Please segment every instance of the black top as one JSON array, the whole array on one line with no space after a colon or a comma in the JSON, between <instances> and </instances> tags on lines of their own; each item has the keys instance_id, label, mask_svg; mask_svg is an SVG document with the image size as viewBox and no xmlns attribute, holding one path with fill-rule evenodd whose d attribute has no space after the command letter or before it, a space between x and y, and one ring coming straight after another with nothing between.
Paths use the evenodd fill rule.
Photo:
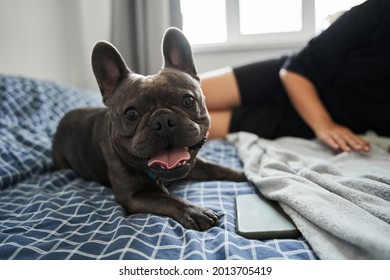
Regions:
<instances>
[{"instance_id":1,"label":"black top","mask_svg":"<svg viewBox=\"0 0 390 280\"><path fill-rule=\"evenodd\" d=\"M335 121L347 126L357 133L362 133L369 129L383 135L390 136L390 0L369 0L345 13L327 29L308 43L304 48L294 55L288 58L283 67L307 77L314 83L325 106Z\"/></svg>"}]
</instances>

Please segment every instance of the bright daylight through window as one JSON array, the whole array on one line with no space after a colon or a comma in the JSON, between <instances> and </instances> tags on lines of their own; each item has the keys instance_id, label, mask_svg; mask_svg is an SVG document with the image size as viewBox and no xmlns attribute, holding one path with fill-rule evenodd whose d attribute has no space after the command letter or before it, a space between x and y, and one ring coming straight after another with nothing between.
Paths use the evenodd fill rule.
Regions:
<instances>
[{"instance_id":1,"label":"bright daylight through window","mask_svg":"<svg viewBox=\"0 0 390 280\"><path fill-rule=\"evenodd\" d=\"M185 0L181 0L181 11L183 19L183 31L188 37L191 44L201 44L222 43L226 41L227 37L226 14L226 9L225 0Z\"/></svg>"},{"instance_id":2,"label":"bright daylight through window","mask_svg":"<svg viewBox=\"0 0 390 280\"><path fill-rule=\"evenodd\" d=\"M285 39L287 34L296 34L297 36L304 31L306 25L311 25L305 30L311 30L309 36L313 36L322 30L327 27L332 15L348 10L352 6L362 3L365 0L339 0L335 1L323 0L181 0L181 11L183 18L183 30L190 40L191 44L199 45L233 43L243 42L249 37L259 37L259 42L265 39L259 36L269 35L284 36ZM287 38L294 38L290 36Z\"/></svg>"},{"instance_id":3,"label":"bright daylight through window","mask_svg":"<svg viewBox=\"0 0 390 280\"><path fill-rule=\"evenodd\" d=\"M242 35L275 33L294 32L302 30L302 1L300 0L243 0L239 0L239 14L240 30Z\"/></svg>"}]
</instances>

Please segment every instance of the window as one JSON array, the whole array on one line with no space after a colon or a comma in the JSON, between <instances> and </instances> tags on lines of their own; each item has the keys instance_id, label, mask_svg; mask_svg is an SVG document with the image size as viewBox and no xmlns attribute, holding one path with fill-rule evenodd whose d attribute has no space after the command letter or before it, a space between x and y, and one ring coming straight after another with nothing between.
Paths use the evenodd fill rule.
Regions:
<instances>
[{"instance_id":1,"label":"window","mask_svg":"<svg viewBox=\"0 0 390 280\"><path fill-rule=\"evenodd\" d=\"M192 44L203 44L222 43L227 41L226 9L225 0L181 0L180 4L181 6L181 11L183 22L183 31L189 38Z\"/></svg>"},{"instance_id":2,"label":"window","mask_svg":"<svg viewBox=\"0 0 390 280\"><path fill-rule=\"evenodd\" d=\"M264 42L297 41L301 41L307 39L314 31L310 29L310 18L303 11L308 10L314 5L312 0L180 0L183 23L183 30L193 45L204 46L235 46L245 44L256 44L260 42Z\"/></svg>"},{"instance_id":3,"label":"window","mask_svg":"<svg viewBox=\"0 0 390 280\"><path fill-rule=\"evenodd\" d=\"M352 7L362 3L366 0L339 0L335 1L323 0L315 0L315 19L316 33L318 33L322 30L328 27L330 23L336 19L342 13L348 10Z\"/></svg>"},{"instance_id":4,"label":"window","mask_svg":"<svg viewBox=\"0 0 390 280\"><path fill-rule=\"evenodd\" d=\"M257 48L262 45L266 45L301 44L328 26L329 16L340 11L344 11L355 5L362 3L365 0L339 0L335 1L323 0L180 0L183 20L183 30L193 45L207 47L228 47L239 48L253 46Z\"/></svg>"},{"instance_id":5,"label":"window","mask_svg":"<svg viewBox=\"0 0 390 280\"><path fill-rule=\"evenodd\" d=\"M302 14L302 0L271 0L273 1L265 0L239 0L239 17L240 33L244 35L264 34L290 32L299 32L303 29ZM279 7L285 7L282 9Z\"/></svg>"}]
</instances>

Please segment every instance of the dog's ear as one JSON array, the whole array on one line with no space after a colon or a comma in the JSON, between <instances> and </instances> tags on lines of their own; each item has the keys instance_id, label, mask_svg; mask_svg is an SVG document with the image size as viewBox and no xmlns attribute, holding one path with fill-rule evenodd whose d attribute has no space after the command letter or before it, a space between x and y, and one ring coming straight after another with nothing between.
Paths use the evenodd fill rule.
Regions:
<instances>
[{"instance_id":1,"label":"dog's ear","mask_svg":"<svg viewBox=\"0 0 390 280\"><path fill-rule=\"evenodd\" d=\"M109 43L104 41L100 41L95 45L93 49L91 58L93 71L95 76L102 95L104 104L106 104L123 79L129 76L131 72L127 66L118 50L114 46Z\"/></svg>"},{"instance_id":2,"label":"dog's ear","mask_svg":"<svg viewBox=\"0 0 390 280\"><path fill-rule=\"evenodd\" d=\"M189 74L195 78L195 79L199 80L195 67L192 52L191 47L187 39L181 31L176 28L172 27L167 30L163 38L162 49L164 60L164 68L174 68L185 72Z\"/></svg>"}]
</instances>

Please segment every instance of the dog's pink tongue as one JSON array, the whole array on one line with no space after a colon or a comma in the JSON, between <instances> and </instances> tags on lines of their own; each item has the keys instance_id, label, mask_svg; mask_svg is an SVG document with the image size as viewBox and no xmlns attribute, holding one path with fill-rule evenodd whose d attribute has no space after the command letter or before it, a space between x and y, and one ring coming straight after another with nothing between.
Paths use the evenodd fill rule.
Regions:
<instances>
[{"instance_id":1,"label":"dog's pink tongue","mask_svg":"<svg viewBox=\"0 0 390 280\"><path fill-rule=\"evenodd\" d=\"M150 159L148 163L148 166L152 166L152 165L156 164L160 165L163 169L172 169L176 167L177 167L180 162L189 160L190 159L190 155L187 149L188 148L182 147L184 148L176 148L162 151L158 154Z\"/></svg>"}]
</instances>

